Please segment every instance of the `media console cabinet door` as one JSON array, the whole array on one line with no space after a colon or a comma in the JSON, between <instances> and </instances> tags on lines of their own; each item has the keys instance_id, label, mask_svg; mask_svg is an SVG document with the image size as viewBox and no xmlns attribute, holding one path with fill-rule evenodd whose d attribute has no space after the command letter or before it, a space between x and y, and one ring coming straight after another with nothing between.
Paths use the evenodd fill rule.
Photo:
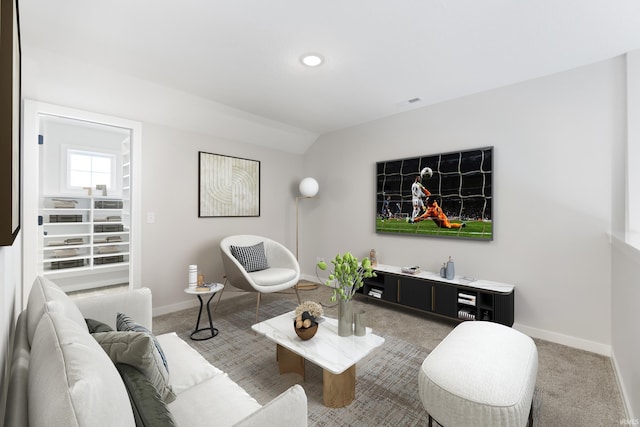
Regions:
<instances>
[{"instance_id":1,"label":"media console cabinet door","mask_svg":"<svg viewBox=\"0 0 640 427\"><path fill-rule=\"evenodd\" d=\"M431 311L432 305L432 283L421 279L405 278L401 278L399 282L398 299L398 303L411 307L426 311Z\"/></svg>"},{"instance_id":2,"label":"media console cabinet door","mask_svg":"<svg viewBox=\"0 0 640 427\"><path fill-rule=\"evenodd\" d=\"M432 283L432 312L449 317L457 318L457 298L458 288L449 285L437 283Z\"/></svg>"}]
</instances>

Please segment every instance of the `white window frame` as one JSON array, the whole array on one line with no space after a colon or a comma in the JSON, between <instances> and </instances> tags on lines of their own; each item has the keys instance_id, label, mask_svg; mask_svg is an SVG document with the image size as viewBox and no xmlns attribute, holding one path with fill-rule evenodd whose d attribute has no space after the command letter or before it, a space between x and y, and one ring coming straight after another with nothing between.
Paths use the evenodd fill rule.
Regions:
<instances>
[{"instance_id":1,"label":"white window frame","mask_svg":"<svg viewBox=\"0 0 640 427\"><path fill-rule=\"evenodd\" d=\"M70 164L69 160L71 155L75 153L91 155L108 157L112 159L111 166L111 174L108 191L108 196L119 196L122 192L122 186L121 167L118 166L122 163L121 154L116 151L100 149L94 147L67 145L62 145L61 157L62 168L60 169L62 174L60 182L64 184L64 193L87 193L83 187L71 186L70 181ZM92 194L99 196L103 194L100 192L96 192L95 188L92 188Z\"/></svg>"}]
</instances>

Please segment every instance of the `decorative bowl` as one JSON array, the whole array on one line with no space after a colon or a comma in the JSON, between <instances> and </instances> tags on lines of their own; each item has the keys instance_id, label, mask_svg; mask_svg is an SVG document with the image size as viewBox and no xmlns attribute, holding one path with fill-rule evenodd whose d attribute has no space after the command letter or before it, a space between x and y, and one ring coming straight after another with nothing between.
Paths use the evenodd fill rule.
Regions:
<instances>
[{"instance_id":1,"label":"decorative bowl","mask_svg":"<svg viewBox=\"0 0 640 427\"><path fill-rule=\"evenodd\" d=\"M316 333L318 329L318 324L316 323L311 326L307 328L296 328L294 324L294 329L297 335L303 340L308 340L312 338Z\"/></svg>"}]
</instances>

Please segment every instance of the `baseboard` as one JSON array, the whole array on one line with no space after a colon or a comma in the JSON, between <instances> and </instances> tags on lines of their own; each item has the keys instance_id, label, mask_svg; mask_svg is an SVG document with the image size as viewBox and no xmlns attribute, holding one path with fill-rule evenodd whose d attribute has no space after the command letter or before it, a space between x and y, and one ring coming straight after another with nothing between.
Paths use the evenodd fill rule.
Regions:
<instances>
[{"instance_id":1,"label":"baseboard","mask_svg":"<svg viewBox=\"0 0 640 427\"><path fill-rule=\"evenodd\" d=\"M193 299L191 300L185 301L177 303L159 307L153 308L152 313L153 317L157 316L171 313L182 310L187 309L194 307L199 307L199 303L197 299Z\"/></svg>"},{"instance_id":2,"label":"baseboard","mask_svg":"<svg viewBox=\"0 0 640 427\"><path fill-rule=\"evenodd\" d=\"M640 418L637 417L633 412L631 403L628 399L624 381L620 371L619 370L615 355L615 351L612 350L611 362L620 392L622 399L626 415L628 420L633 420L637 422Z\"/></svg>"},{"instance_id":3,"label":"baseboard","mask_svg":"<svg viewBox=\"0 0 640 427\"><path fill-rule=\"evenodd\" d=\"M520 331L533 338L537 338L556 343L606 356L611 358L612 350L612 346L587 340L550 331L531 327L522 324L514 323L513 328Z\"/></svg>"},{"instance_id":4,"label":"baseboard","mask_svg":"<svg viewBox=\"0 0 640 427\"><path fill-rule=\"evenodd\" d=\"M198 299L193 298L188 300L168 305L153 308L152 312L152 316L157 316L167 314L186 309L197 307L199 307ZM241 290L237 290L233 287L227 291L226 287L223 291L221 304L228 299L247 294L247 292ZM217 293L211 303L211 308L213 308L218 298ZM206 300L204 300L205 304Z\"/></svg>"},{"instance_id":5,"label":"baseboard","mask_svg":"<svg viewBox=\"0 0 640 427\"><path fill-rule=\"evenodd\" d=\"M303 280L318 284L322 284L315 275L313 275L301 274L301 280Z\"/></svg>"}]
</instances>

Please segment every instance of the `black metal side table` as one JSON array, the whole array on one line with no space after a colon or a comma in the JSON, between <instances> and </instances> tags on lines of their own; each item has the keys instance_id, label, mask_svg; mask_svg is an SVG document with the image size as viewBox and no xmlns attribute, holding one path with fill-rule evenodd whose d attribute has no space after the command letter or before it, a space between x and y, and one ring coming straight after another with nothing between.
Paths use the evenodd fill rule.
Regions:
<instances>
[{"instance_id":1,"label":"black metal side table","mask_svg":"<svg viewBox=\"0 0 640 427\"><path fill-rule=\"evenodd\" d=\"M198 298L200 306L195 329L190 335L191 339L198 341L207 340L214 337L219 333L218 329L213 327L212 319L209 304L217 292L221 291L224 287L224 285L219 283L214 283L210 287L186 288L184 291L189 294L196 295ZM200 328L200 322L203 309L203 302L202 295L211 295L207 301L206 305L209 327ZM201 337L193 336L203 331L210 331L212 335Z\"/></svg>"}]
</instances>

